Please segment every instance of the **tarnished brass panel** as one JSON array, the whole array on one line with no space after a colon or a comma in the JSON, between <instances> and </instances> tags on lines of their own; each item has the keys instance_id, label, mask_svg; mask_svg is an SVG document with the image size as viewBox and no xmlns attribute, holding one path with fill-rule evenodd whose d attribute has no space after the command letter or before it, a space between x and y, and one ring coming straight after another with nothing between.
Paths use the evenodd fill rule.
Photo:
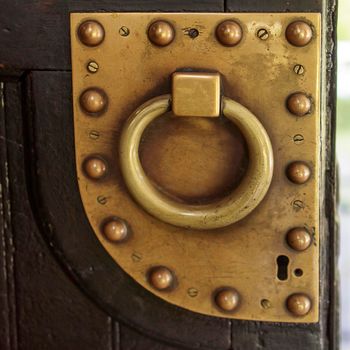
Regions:
<instances>
[{"instance_id":1,"label":"tarnished brass panel","mask_svg":"<svg viewBox=\"0 0 350 350\"><path fill-rule=\"evenodd\" d=\"M241 319L286 322L316 322L318 318L319 288L319 181L320 109L320 14L204 13L79 13L71 15L71 31L75 141L78 182L86 214L100 242L117 263L142 286L166 301L192 311L214 316ZM130 115L149 99L171 93L171 76L174 72L190 70L221 73L223 94L246 107L260 120L271 141L275 162L271 186L261 204L245 218L227 227L213 230L189 229L165 223L148 214L133 198L127 189L120 168L119 146L122 129ZM222 116L218 118L174 118L170 112L156 120L145 130L139 151L141 163L147 175L158 189L181 203L205 204L224 197L240 185L249 171L248 146L239 128ZM79 39L79 26L86 21L97 21L103 28L103 41L91 37L88 45ZM150 41L149 28L158 21L169 24L166 38L159 34ZM232 38L216 28L226 21L232 21L241 28ZM286 37L287 27L293 23L306 30L303 38L291 26ZM166 45L154 44L169 38L169 27L173 31ZM231 38L235 39L235 45L222 44ZM312 30L312 34L299 22L307 23ZM257 33L263 29L268 33L263 38ZM303 311L299 307L299 300L304 301ZM300 75L297 66L304 67Z\"/></svg>"}]
</instances>

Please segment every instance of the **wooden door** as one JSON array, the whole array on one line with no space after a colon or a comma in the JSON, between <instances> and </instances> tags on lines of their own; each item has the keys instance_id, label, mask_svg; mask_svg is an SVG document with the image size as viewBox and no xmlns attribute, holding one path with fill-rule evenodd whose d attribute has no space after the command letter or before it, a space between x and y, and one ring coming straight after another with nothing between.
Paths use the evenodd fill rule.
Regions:
<instances>
[{"instance_id":1,"label":"wooden door","mask_svg":"<svg viewBox=\"0 0 350 350\"><path fill-rule=\"evenodd\" d=\"M216 0L194 1L125 0L77 1L23 1L3 0L0 15L0 208L0 267L0 309L0 349L117 349L121 350L136 349L248 349L336 349L338 341L338 289L335 269L337 258L337 233L335 217L336 195L336 179L334 157L335 85L335 52L336 0L316 0L294 1L276 0L256 1ZM322 72L324 77L322 129L322 171L326 180L321 188L322 218L320 305L320 321L314 324L276 323L234 320L200 315L171 306L145 291L120 269L104 250L95 237L85 215L77 186L75 167L72 104L69 17L70 12L321 12L324 27Z\"/></svg>"}]
</instances>

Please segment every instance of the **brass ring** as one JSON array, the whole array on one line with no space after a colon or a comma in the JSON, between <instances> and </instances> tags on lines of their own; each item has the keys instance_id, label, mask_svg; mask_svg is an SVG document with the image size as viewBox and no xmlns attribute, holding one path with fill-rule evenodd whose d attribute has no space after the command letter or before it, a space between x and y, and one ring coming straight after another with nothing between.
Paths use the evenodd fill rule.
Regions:
<instances>
[{"instance_id":1,"label":"brass ring","mask_svg":"<svg viewBox=\"0 0 350 350\"><path fill-rule=\"evenodd\" d=\"M239 221L253 211L263 199L269 188L273 173L273 153L271 143L266 131L257 118L245 107L227 97L222 97L222 113L239 128L246 140L249 152L249 165L246 174L240 184L231 194L216 202L203 205L190 205L177 202L166 196L155 188L144 172L139 157L139 146L143 132L151 122L171 109L171 95L162 95L148 101L138 108L127 120L122 132L120 143L120 166L127 187L136 201L149 213L162 221L176 226L197 229L214 229L224 227Z\"/></svg>"}]
</instances>

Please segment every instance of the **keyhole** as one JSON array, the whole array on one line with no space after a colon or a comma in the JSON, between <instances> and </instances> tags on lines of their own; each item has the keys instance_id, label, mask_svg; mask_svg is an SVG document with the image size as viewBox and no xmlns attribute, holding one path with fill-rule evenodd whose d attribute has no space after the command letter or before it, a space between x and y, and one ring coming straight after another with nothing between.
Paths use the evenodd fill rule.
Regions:
<instances>
[{"instance_id":1,"label":"keyhole","mask_svg":"<svg viewBox=\"0 0 350 350\"><path fill-rule=\"evenodd\" d=\"M277 257L277 275L278 279L283 281L288 279L288 271L289 259L288 257L284 255L281 255Z\"/></svg>"}]
</instances>

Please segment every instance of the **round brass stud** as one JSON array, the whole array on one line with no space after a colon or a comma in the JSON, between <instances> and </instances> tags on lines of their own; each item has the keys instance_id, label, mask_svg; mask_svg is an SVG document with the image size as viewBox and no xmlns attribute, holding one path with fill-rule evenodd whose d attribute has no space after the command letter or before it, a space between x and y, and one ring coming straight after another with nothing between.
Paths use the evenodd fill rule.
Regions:
<instances>
[{"instance_id":1,"label":"round brass stud","mask_svg":"<svg viewBox=\"0 0 350 350\"><path fill-rule=\"evenodd\" d=\"M286 240L289 246L293 249L297 251L303 251L310 247L312 241L310 233L303 227L296 227L288 231L286 238Z\"/></svg>"},{"instance_id":2,"label":"round brass stud","mask_svg":"<svg viewBox=\"0 0 350 350\"><path fill-rule=\"evenodd\" d=\"M291 113L295 115L300 117L304 116L309 113L310 113L312 105L312 102L310 98L304 93L298 93L300 92L292 94L288 97L287 102L287 107L290 112Z\"/></svg>"},{"instance_id":3,"label":"round brass stud","mask_svg":"<svg viewBox=\"0 0 350 350\"><path fill-rule=\"evenodd\" d=\"M157 267L155 267L150 270L148 277L149 283L156 289L161 291L165 291L173 288L174 287L175 279L174 274L168 268L161 266Z\"/></svg>"},{"instance_id":4,"label":"round brass stud","mask_svg":"<svg viewBox=\"0 0 350 350\"><path fill-rule=\"evenodd\" d=\"M309 179L311 175L311 171L309 166L305 163L301 161L296 161L289 164L286 170L286 174L289 180L294 183L297 184L302 184L306 183Z\"/></svg>"},{"instance_id":5,"label":"round brass stud","mask_svg":"<svg viewBox=\"0 0 350 350\"><path fill-rule=\"evenodd\" d=\"M108 99L106 94L101 89L95 88L89 88L82 93L80 97L80 103L81 107L86 113L94 115L98 115L103 113L106 109L108 104Z\"/></svg>"},{"instance_id":6,"label":"round brass stud","mask_svg":"<svg viewBox=\"0 0 350 350\"><path fill-rule=\"evenodd\" d=\"M313 36L313 32L312 29L310 25L303 21L296 21L288 25L286 32L286 37L289 43L295 46L301 47L305 46L311 42Z\"/></svg>"},{"instance_id":7,"label":"round brass stud","mask_svg":"<svg viewBox=\"0 0 350 350\"><path fill-rule=\"evenodd\" d=\"M239 305L240 299L239 293L236 290L232 288L224 288L216 292L215 297L215 302L216 304L222 311L227 312L232 312L236 310Z\"/></svg>"},{"instance_id":8,"label":"round brass stud","mask_svg":"<svg viewBox=\"0 0 350 350\"><path fill-rule=\"evenodd\" d=\"M175 35L175 32L173 26L169 23L165 21L160 20L151 24L148 31L148 36L150 41L154 44L158 46L166 46L170 44L174 39Z\"/></svg>"},{"instance_id":9,"label":"round brass stud","mask_svg":"<svg viewBox=\"0 0 350 350\"><path fill-rule=\"evenodd\" d=\"M236 22L231 20L227 20L218 25L216 29L216 36L218 40L222 45L227 46L234 46L238 44L242 39L243 34L241 26Z\"/></svg>"},{"instance_id":10,"label":"round brass stud","mask_svg":"<svg viewBox=\"0 0 350 350\"><path fill-rule=\"evenodd\" d=\"M129 232L128 227L125 221L119 218L115 217L114 217L105 222L103 226L102 231L104 235L108 240L112 242L117 243L125 241L128 236Z\"/></svg>"},{"instance_id":11,"label":"round brass stud","mask_svg":"<svg viewBox=\"0 0 350 350\"><path fill-rule=\"evenodd\" d=\"M79 26L78 31L78 36L80 40L84 45L92 47L100 45L103 41L105 36L105 32L103 26L98 22L93 20L89 20L84 22Z\"/></svg>"},{"instance_id":12,"label":"round brass stud","mask_svg":"<svg viewBox=\"0 0 350 350\"><path fill-rule=\"evenodd\" d=\"M98 156L94 156L86 159L83 164L83 169L86 175L91 179L98 180L102 178L106 175L107 171L107 165L105 161L103 159Z\"/></svg>"},{"instance_id":13,"label":"round brass stud","mask_svg":"<svg viewBox=\"0 0 350 350\"><path fill-rule=\"evenodd\" d=\"M306 295L301 293L297 293L288 297L286 304L287 308L293 315L298 317L307 315L312 307L310 298Z\"/></svg>"}]
</instances>

